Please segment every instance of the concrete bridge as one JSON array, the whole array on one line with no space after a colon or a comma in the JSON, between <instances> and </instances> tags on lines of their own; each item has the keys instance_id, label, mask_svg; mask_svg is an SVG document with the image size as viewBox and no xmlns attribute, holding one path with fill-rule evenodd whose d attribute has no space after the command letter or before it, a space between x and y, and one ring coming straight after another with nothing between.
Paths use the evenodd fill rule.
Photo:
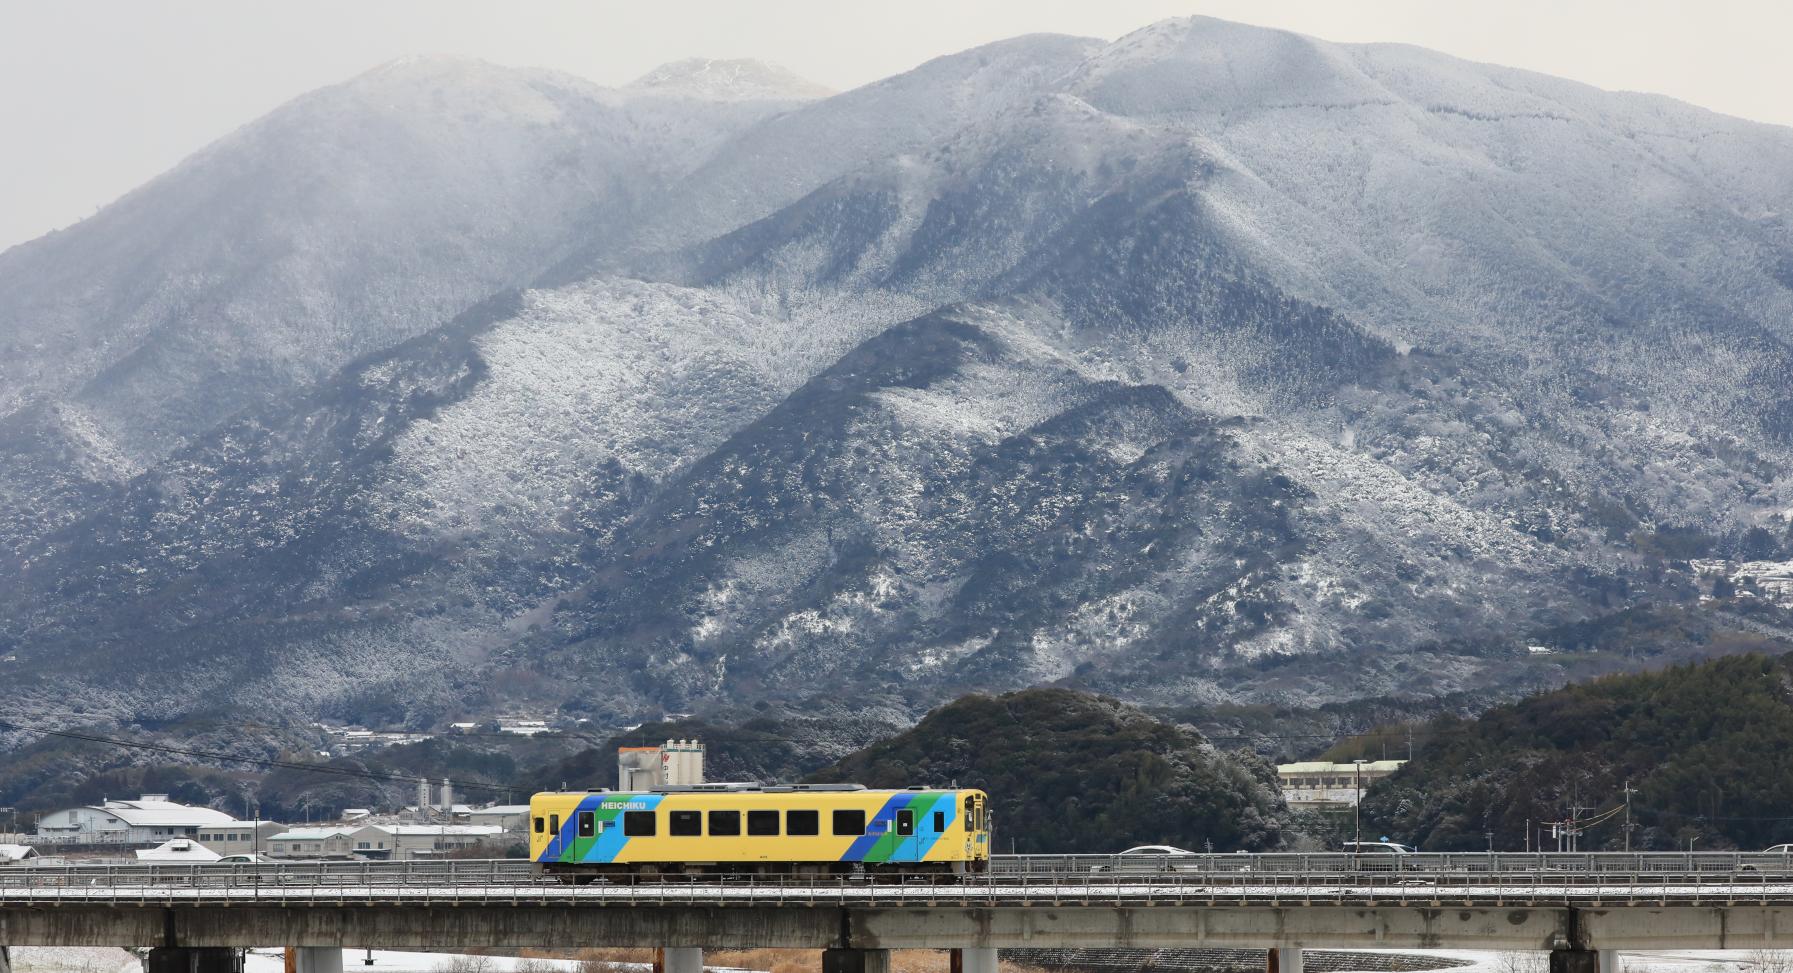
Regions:
<instances>
[{"instance_id":1,"label":"concrete bridge","mask_svg":"<svg viewBox=\"0 0 1793 973\"><path fill-rule=\"evenodd\" d=\"M948 885L929 875L889 885L857 879L752 876L573 886L537 877L524 862L38 867L0 869L0 944L151 946L151 973L220 973L238 948L281 945L300 947L302 973L340 973L340 948L665 947L669 973L700 969L702 949L822 948L828 973L881 973L891 949L958 949L965 973L992 973L998 948L1232 947L1269 949L1278 973L1301 973L1303 949L1325 947L1550 950L1554 973L1595 973L1621 950L1793 948L1793 863L1784 856L1430 856L1394 862L1336 856L1224 856L1149 859L1042 857L1002 859L990 873Z\"/></svg>"}]
</instances>

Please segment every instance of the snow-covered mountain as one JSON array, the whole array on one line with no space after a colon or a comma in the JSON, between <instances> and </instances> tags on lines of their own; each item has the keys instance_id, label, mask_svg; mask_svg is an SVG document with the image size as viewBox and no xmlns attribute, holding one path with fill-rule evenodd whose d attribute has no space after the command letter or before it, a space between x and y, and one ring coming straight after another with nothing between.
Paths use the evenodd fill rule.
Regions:
<instances>
[{"instance_id":1,"label":"snow-covered mountain","mask_svg":"<svg viewBox=\"0 0 1793 973\"><path fill-rule=\"evenodd\" d=\"M1702 602L1689 557L1793 557L1793 131L1404 47L1339 44L1195 17L1157 24L1115 42L1029 36L936 60L898 77L827 98L778 70L743 62L681 62L620 91L462 63L401 64L293 103L75 229L0 256L6 343L29 352L1 425L0 644L23 707L113 715L243 703L392 723L530 704L617 718L834 690L896 692L918 707L965 689L1064 681L1154 702L1320 700L1391 693L1489 692L1681 654L1793 643L1785 614L1749 598ZM1598 650L1528 657L1532 642Z\"/></svg>"},{"instance_id":2,"label":"snow-covered mountain","mask_svg":"<svg viewBox=\"0 0 1793 973\"><path fill-rule=\"evenodd\" d=\"M102 489L128 478L240 409L274 401L331 375L348 361L424 332L497 291L527 283L574 246L608 238L642 202L702 160L719 140L797 100L722 101L661 91L605 90L571 77L452 58L410 58L296 100L221 140L82 223L0 255L0 448L29 449L35 465L56 466L66 454L86 457L67 472L76 489ZM46 489L37 475L15 477L11 467L0 472L0 547L14 546L59 516L30 499Z\"/></svg>"},{"instance_id":3,"label":"snow-covered mountain","mask_svg":"<svg viewBox=\"0 0 1793 973\"><path fill-rule=\"evenodd\" d=\"M789 102L818 99L834 94L832 90L803 78L781 67L749 59L726 59L692 58L660 66L632 82L628 89L678 97L736 101L759 100Z\"/></svg>"}]
</instances>

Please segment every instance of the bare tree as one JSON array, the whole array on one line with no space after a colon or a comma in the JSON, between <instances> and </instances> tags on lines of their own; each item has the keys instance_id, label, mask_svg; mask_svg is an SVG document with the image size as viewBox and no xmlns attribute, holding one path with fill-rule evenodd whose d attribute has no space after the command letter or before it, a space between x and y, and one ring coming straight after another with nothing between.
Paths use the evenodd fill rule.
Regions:
<instances>
[{"instance_id":1,"label":"bare tree","mask_svg":"<svg viewBox=\"0 0 1793 973\"><path fill-rule=\"evenodd\" d=\"M1540 951L1522 951L1503 951L1497 955L1494 965L1497 973L1548 973L1548 954Z\"/></svg>"}]
</instances>

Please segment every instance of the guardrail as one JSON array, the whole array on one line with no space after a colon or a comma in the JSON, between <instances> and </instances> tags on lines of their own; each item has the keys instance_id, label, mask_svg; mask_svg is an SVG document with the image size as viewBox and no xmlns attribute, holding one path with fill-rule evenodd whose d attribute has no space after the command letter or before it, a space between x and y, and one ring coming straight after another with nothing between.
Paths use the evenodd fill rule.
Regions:
<instances>
[{"instance_id":1,"label":"guardrail","mask_svg":"<svg viewBox=\"0 0 1793 973\"><path fill-rule=\"evenodd\" d=\"M515 860L258 864L143 864L16 866L0 868L0 905L256 905L527 904L776 906L780 905L981 906L1090 905L1327 906L1480 905L1499 906L1748 904L1793 906L1793 856L1703 853L1624 855L1402 855L1394 867L1353 855L1005 856L994 859L991 871L946 882L937 874L858 876L663 876L575 886L536 873L531 862Z\"/></svg>"},{"instance_id":2,"label":"guardrail","mask_svg":"<svg viewBox=\"0 0 1793 973\"><path fill-rule=\"evenodd\" d=\"M1134 871L1193 872L1216 875L1239 872L1262 874L1319 874L1384 871L1424 875L1522 875L1537 872L1565 875L1718 875L1740 873L1793 874L1793 853L1737 852L1419 853L1400 855L1377 853L1327 853L1194 854L1178 855L1046 855L998 856L992 859L991 871L1045 874L1092 871Z\"/></svg>"}]
</instances>

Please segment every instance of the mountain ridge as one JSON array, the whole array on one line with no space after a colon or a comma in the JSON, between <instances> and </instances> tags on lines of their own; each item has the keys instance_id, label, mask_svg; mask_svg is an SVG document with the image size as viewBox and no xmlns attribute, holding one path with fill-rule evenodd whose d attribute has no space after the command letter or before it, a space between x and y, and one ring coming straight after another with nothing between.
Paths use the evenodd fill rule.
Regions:
<instances>
[{"instance_id":1,"label":"mountain ridge","mask_svg":"<svg viewBox=\"0 0 1793 973\"><path fill-rule=\"evenodd\" d=\"M1392 694L1461 698L1702 651L1676 643L1569 664L1523 647L1651 605L1699 616L1710 645L1733 644L1694 559L1730 557L1753 530L1793 551L1793 396L1782 379L1793 367L1793 230L1777 219L1793 192L1768 176L1793 136L1722 120L1694 144L1668 137L1706 115L1547 83L1407 49L1360 48L1200 19L1165 23L1114 42L1028 36L931 61L904 75L820 100L773 106L625 94L437 61L394 67L422 106L456 104L431 78L499 72L493 107L505 193L458 169L446 177L516 233L533 211L554 215L519 238L440 225L442 249L363 268L348 289L402 305L404 289L453 275L460 290L365 349L327 340L302 380L268 378L269 361L242 356L236 404L155 447L105 424L129 403L128 382L95 402L46 386L36 412L1 417L0 647L18 656L19 705L50 711L57 691L124 720L191 686L291 713L420 725L439 712L538 709L602 721L791 699L818 682L921 711L962 691L1058 683L1161 704L1304 704ZM128 658L73 690L52 686L60 670L129 645ZM281 201L328 223L343 200L332 189ZM1750 621L1755 642L1793 639L1773 611ZM565 196L533 194L538 161L565 180ZM428 146L442 131L430 108L405 121ZM177 390L195 373L136 365ZM287 244L304 237L253 205ZM504 265L468 283L470 259Z\"/></svg>"}]
</instances>

